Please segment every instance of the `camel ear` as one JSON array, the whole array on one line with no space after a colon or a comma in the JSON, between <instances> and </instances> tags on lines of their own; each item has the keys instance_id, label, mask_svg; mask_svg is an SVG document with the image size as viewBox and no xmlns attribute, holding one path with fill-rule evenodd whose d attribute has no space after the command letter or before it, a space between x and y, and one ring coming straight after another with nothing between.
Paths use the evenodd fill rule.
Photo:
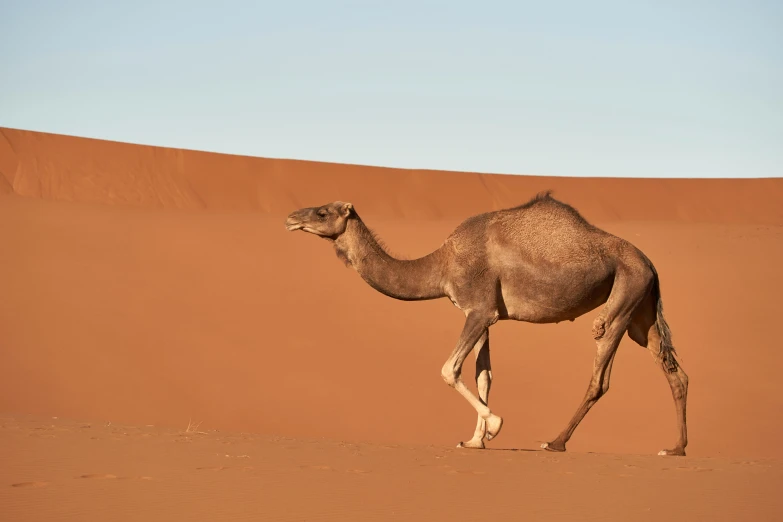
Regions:
<instances>
[{"instance_id":1,"label":"camel ear","mask_svg":"<svg viewBox=\"0 0 783 522\"><path fill-rule=\"evenodd\" d=\"M348 217L353 209L353 205L350 203L344 203L340 209L340 214L344 217Z\"/></svg>"}]
</instances>

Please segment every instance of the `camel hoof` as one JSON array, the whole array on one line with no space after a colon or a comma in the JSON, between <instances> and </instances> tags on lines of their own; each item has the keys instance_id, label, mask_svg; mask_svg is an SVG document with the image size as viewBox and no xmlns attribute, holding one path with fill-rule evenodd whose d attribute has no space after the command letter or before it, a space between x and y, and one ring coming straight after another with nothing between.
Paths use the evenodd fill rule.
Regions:
<instances>
[{"instance_id":1,"label":"camel hoof","mask_svg":"<svg viewBox=\"0 0 783 522\"><path fill-rule=\"evenodd\" d=\"M499 433L502 427L503 419L497 415L491 414L486 420L486 434L485 436L488 441L496 437Z\"/></svg>"},{"instance_id":2,"label":"camel hoof","mask_svg":"<svg viewBox=\"0 0 783 522\"><path fill-rule=\"evenodd\" d=\"M485 446L482 440L474 441L476 440L472 440L465 442L460 442L457 446L457 448L476 449L484 449Z\"/></svg>"},{"instance_id":3,"label":"camel hoof","mask_svg":"<svg viewBox=\"0 0 783 522\"><path fill-rule=\"evenodd\" d=\"M547 451L556 452L565 452L565 445L561 443L554 442L545 443L541 444L541 448Z\"/></svg>"},{"instance_id":4,"label":"camel hoof","mask_svg":"<svg viewBox=\"0 0 783 522\"><path fill-rule=\"evenodd\" d=\"M675 448L675 449L666 450L662 450L658 452L659 457L660 456L686 456L684 449L679 449Z\"/></svg>"}]
</instances>

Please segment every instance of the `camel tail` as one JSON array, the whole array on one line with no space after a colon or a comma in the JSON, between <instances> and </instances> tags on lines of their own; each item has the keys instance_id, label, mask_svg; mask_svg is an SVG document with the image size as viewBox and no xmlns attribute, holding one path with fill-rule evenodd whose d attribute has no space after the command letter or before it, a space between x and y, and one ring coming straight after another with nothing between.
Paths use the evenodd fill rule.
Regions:
<instances>
[{"instance_id":1,"label":"camel tail","mask_svg":"<svg viewBox=\"0 0 783 522\"><path fill-rule=\"evenodd\" d=\"M661 363L667 372L673 373L677 371L678 367L678 363L676 359L676 351L673 345L671 331L665 318L663 310L659 278L657 271L651 265L654 275L653 297L656 302L656 323L660 339L659 356Z\"/></svg>"}]
</instances>

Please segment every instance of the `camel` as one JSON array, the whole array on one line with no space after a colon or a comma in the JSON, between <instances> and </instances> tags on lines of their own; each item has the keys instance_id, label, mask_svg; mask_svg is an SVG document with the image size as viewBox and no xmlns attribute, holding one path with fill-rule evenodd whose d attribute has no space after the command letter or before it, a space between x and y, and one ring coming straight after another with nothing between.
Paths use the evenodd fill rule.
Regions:
<instances>
[{"instance_id":1,"label":"camel","mask_svg":"<svg viewBox=\"0 0 783 522\"><path fill-rule=\"evenodd\" d=\"M648 350L668 380L674 400L680 437L673 449L660 450L659 455L684 456L687 443L686 410L688 378L676 357L669 327L663 314L659 276L651 261L631 243L591 225L575 208L552 197L550 192L540 193L523 205L473 216L460 223L436 251L417 259L403 260L392 257L372 231L366 226L351 203L336 201L322 206L298 209L287 217L286 229L311 233L332 243L339 259L355 270L372 288L392 298L405 301L428 300L446 297L467 316L459 340L441 370L443 380L462 395L479 415L473 437L457 447L481 449L500 432L504 420L489 409L488 401L492 378L490 359L489 328L499 320L513 320L540 324L570 321L603 305L592 325L592 335L598 345L588 389L572 419L555 439L540 446L548 451L562 452L580 422L596 402L609 390L610 374L618 346L626 331L631 339ZM461 379L462 366L470 352L475 353L477 396L468 389Z\"/></svg>"}]
</instances>

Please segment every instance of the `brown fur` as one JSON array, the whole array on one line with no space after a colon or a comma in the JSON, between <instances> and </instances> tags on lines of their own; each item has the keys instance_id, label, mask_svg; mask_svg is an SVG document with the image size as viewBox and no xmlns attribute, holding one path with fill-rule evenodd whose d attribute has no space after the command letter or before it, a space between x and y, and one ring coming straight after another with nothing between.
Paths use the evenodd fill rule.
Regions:
<instances>
[{"instance_id":1,"label":"brown fur","mask_svg":"<svg viewBox=\"0 0 783 522\"><path fill-rule=\"evenodd\" d=\"M664 316L659 279L654 267L651 267L655 273L655 281L653 289L653 299L657 302L656 311L656 323L660 339L659 348L659 355L667 371L671 373L676 372L679 366L676 357L676 351L672 341L671 331Z\"/></svg>"},{"instance_id":2,"label":"brown fur","mask_svg":"<svg viewBox=\"0 0 783 522\"><path fill-rule=\"evenodd\" d=\"M370 286L388 296L404 301L447 298L467 316L461 337L441 372L444 381L457 390L478 412L478 422L473 438L461 446L479 448L499 433L503 419L491 412L487 404L492 371L489 356L489 327L498 320L515 320L541 324L571 320L604 305L592 327L598 349L587 393L568 425L553 441L544 445L547 450L562 451L579 423L599 398L608 391L612 365L619 341L626 332L633 340L649 349L669 380L676 406L680 437L674 449L660 452L667 455L683 455L687 440L685 413L688 379L675 357L669 326L664 318L658 274L649 259L633 245L590 224L576 209L555 199L547 191L516 207L480 214L462 221L435 252L418 259L404 260L391 256L378 238L364 224L351 204L337 201L320 207L304 208L289 215L286 225L289 230L303 230L333 242L338 257L357 271ZM460 377L464 360L471 351L476 354L478 397L467 389Z\"/></svg>"}]
</instances>

